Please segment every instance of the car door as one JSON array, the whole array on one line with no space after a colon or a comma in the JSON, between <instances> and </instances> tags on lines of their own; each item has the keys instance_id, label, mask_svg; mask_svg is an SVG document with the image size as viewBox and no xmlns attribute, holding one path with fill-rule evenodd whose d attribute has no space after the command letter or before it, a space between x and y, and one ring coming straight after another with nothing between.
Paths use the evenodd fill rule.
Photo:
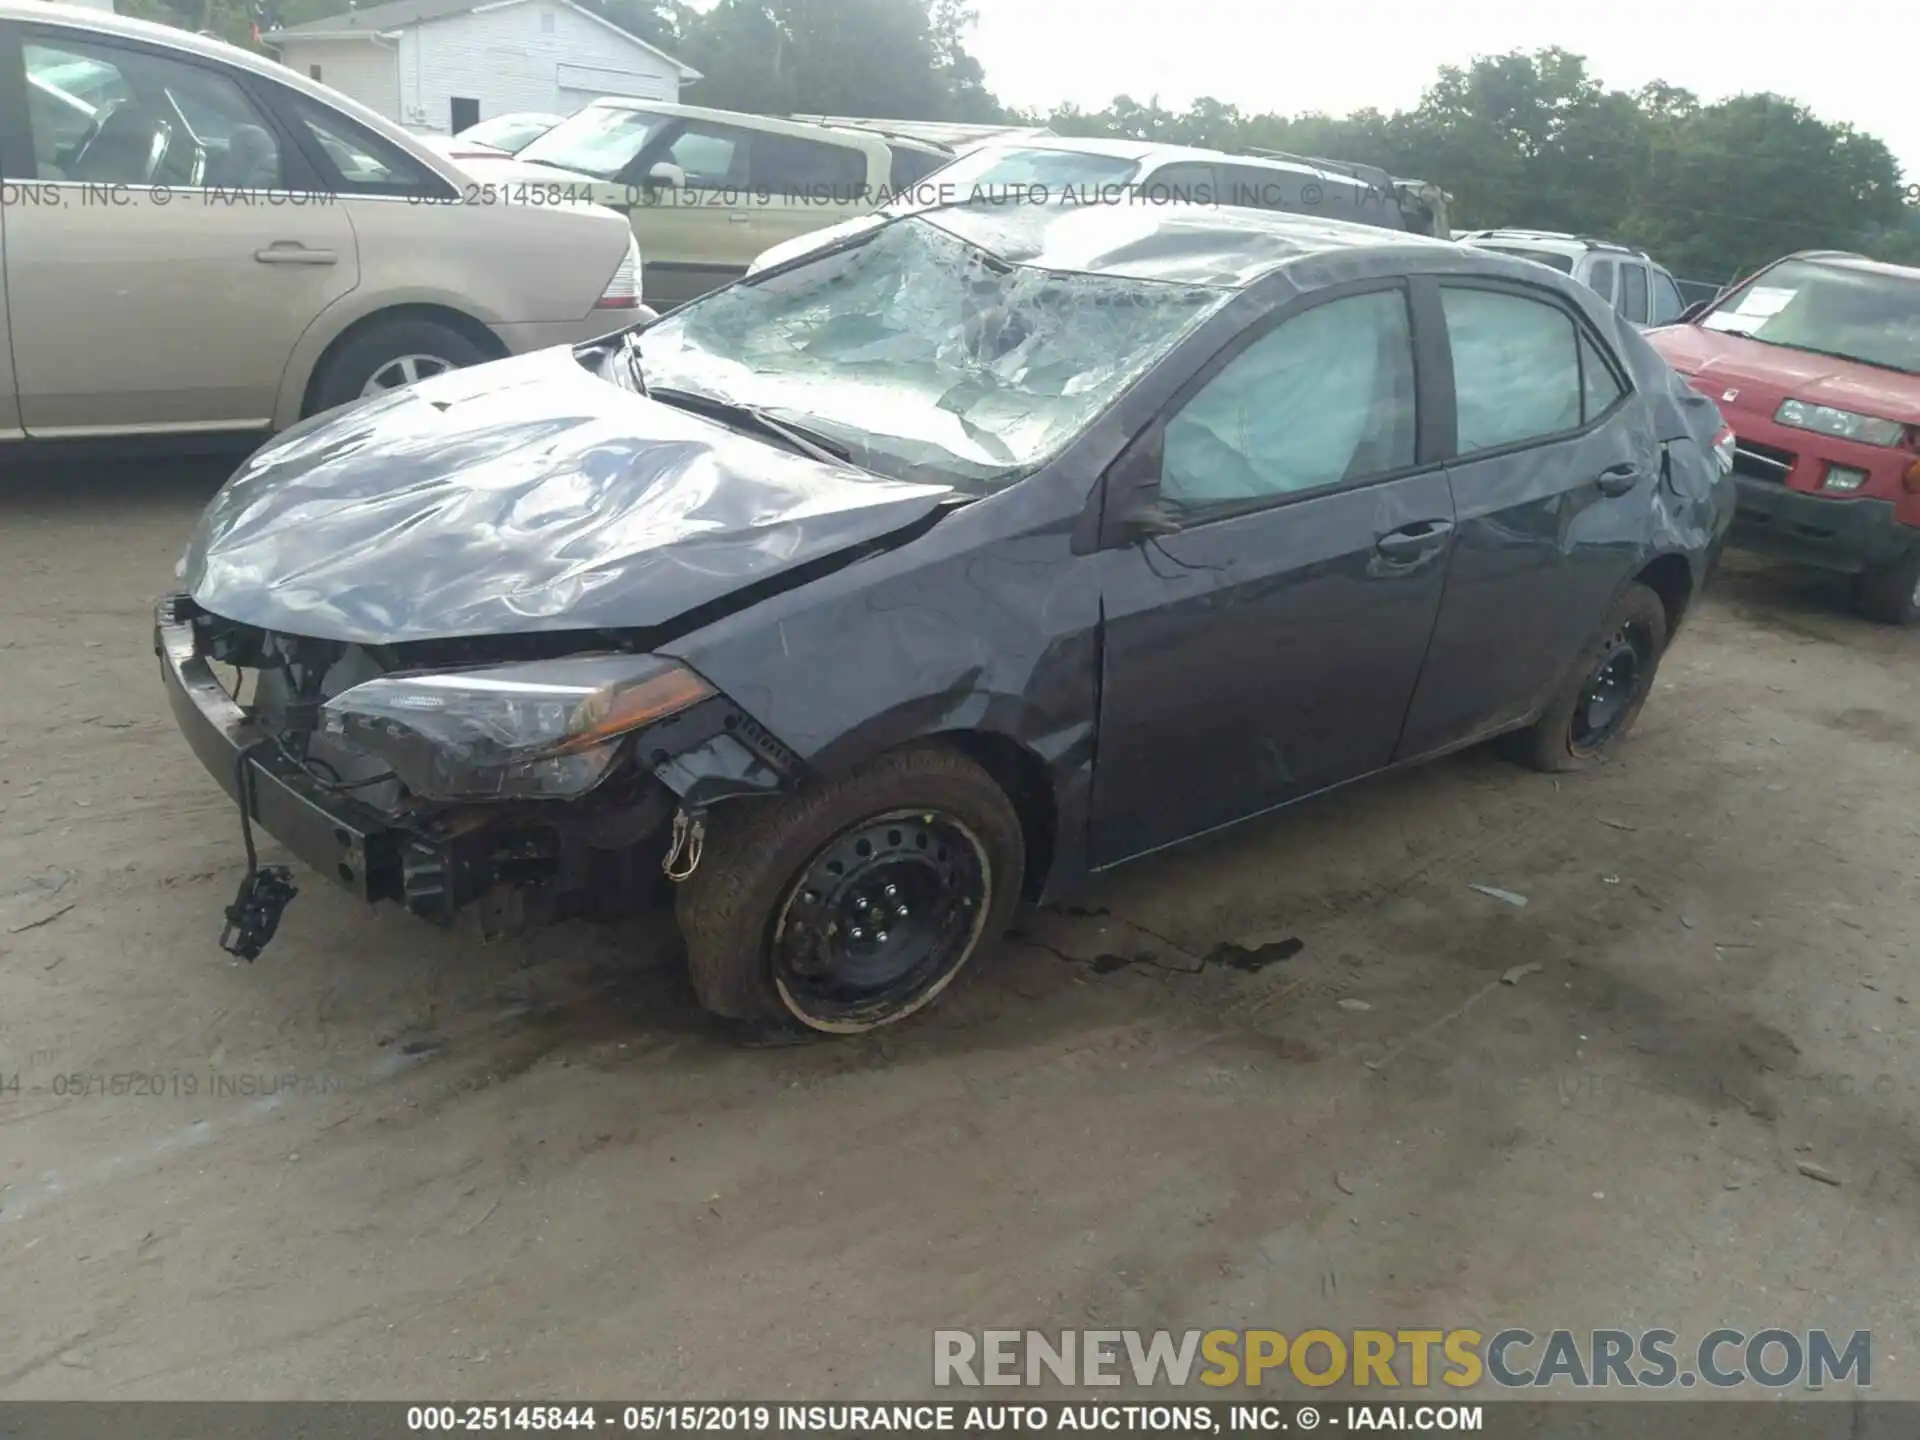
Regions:
<instances>
[{"instance_id":1,"label":"car door","mask_svg":"<svg viewBox=\"0 0 1920 1440\"><path fill-rule=\"evenodd\" d=\"M1397 755L1404 760L1465 743L1531 717L1587 640L1607 603L1638 563L1650 488L1659 482L1659 455L1645 399L1632 391L1627 370L1567 298L1545 288L1506 281L1450 279L1438 283L1436 309L1446 336L1444 417L1453 459L1445 469L1458 524L1447 586L1425 671ZM1422 280L1418 298L1432 293Z\"/></svg>"},{"instance_id":2,"label":"car door","mask_svg":"<svg viewBox=\"0 0 1920 1440\"><path fill-rule=\"evenodd\" d=\"M6 283L20 421L31 437L266 428L295 342L318 313L357 283L357 257L348 217L308 189L308 173L284 129L252 98L249 76L192 55L61 25L19 23L0 29L0 63L26 79L28 146L9 149L5 175L20 203L9 206ZM92 89L101 101L78 130L64 122L76 102L53 81L82 65L115 78Z\"/></svg>"},{"instance_id":3,"label":"car door","mask_svg":"<svg viewBox=\"0 0 1920 1440\"><path fill-rule=\"evenodd\" d=\"M1204 367L1117 463L1106 482L1110 512L1122 493L1156 499L1177 530L1104 551L1102 687L1091 843L1095 864L1109 864L1238 819L1385 765L1391 757L1426 652L1446 573L1454 513L1434 440L1420 431L1414 328L1402 282L1373 282L1318 293L1243 334Z\"/></svg>"}]
</instances>

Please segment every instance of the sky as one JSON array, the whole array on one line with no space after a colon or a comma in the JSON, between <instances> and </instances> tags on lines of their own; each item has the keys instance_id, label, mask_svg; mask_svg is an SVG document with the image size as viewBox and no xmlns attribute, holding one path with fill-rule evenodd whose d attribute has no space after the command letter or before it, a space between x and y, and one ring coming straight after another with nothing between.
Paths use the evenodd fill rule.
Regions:
<instances>
[{"instance_id":1,"label":"sky","mask_svg":"<svg viewBox=\"0 0 1920 1440\"><path fill-rule=\"evenodd\" d=\"M1912 24L1894 19L1906 5L1831 4L1809 13L1754 5L1745 0L1609 0L1576 4L1563 0L1457 0L1443 8L1426 0L1341 0L1335 4L1279 5L1259 0L975 0L979 20L967 46L984 68L988 86L1005 104L1046 109L1064 101L1099 110L1121 93L1176 109L1205 94L1252 112L1344 114L1370 105L1386 112L1414 106L1442 64L1467 65L1475 56L1558 46L1586 57L1589 72L1610 88L1632 90L1655 78L1692 90L1708 103L1743 92L1772 91L1796 99L1825 121L1850 123L1888 144L1910 183L1920 181L1920 118Z\"/></svg>"}]
</instances>

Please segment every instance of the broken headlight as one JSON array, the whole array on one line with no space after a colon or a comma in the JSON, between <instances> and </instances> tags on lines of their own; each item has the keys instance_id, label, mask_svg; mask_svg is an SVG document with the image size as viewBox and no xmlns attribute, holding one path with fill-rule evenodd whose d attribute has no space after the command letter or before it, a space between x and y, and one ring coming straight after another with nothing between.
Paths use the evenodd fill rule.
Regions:
<instances>
[{"instance_id":1,"label":"broken headlight","mask_svg":"<svg viewBox=\"0 0 1920 1440\"><path fill-rule=\"evenodd\" d=\"M324 703L324 730L384 760L414 794L443 801L574 797L588 792L608 774L625 735L714 695L707 681L677 662L646 655L595 655L458 671L381 676L354 686Z\"/></svg>"}]
</instances>

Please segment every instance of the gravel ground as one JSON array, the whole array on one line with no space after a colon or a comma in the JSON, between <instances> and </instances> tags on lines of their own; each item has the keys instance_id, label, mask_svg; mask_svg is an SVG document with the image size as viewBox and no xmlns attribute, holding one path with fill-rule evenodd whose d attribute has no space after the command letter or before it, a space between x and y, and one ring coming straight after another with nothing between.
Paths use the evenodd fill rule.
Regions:
<instances>
[{"instance_id":1,"label":"gravel ground","mask_svg":"<svg viewBox=\"0 0 1920 1440\"><path fill-rule=\"evenodd\" d=\"M935 1327L1666 1326L1694 1339L1721 1324L1874 1330L1874 1392L1920 1399L1913 1258L1920 1249L1916 932L1920 927L1920 638L1853 620L1823 582L1735 561L1674 648L1638 732L1613 766L1556 782L1478 752L1351 789L1115 877L1077 908L1032 914L930 1014L891 1035L791 1049L739 1049L703 1026L660 920L565 928L486 948L309 882L259 964L230 963L215 936L242 867L235 813L174 733L150 653L149 613L218 474L182 465L108 478L74 469L12 480L0 521L0 1397L652 1397L862 1399L926 1394Z\"/></svg>"}]
</instances>

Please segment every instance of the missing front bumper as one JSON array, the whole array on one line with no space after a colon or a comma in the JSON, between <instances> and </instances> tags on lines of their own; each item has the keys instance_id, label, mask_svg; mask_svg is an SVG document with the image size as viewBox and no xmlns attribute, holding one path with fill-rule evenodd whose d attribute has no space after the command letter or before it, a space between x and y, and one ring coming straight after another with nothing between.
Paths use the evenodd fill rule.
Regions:
<instances>
[{"instance_id":1,"label":"missing front bumper","mask_svg":"<svg viewBox=\"0 0 1920 1440\"><path fill-rule=\"evenodd\" d=\"M392 901L425 918L447 922L462 907L484 896L495 882L495 845L490 836L438 834L425 826L396 825L392 818L348 794L327 792L273 744L273 734L253 721L224 688L204 652L191 599L173 595L155 607L155 645L172 713L192 751L239 808L244 786L250 819L305 864L366 902Z\"/></svg>"}]
</instances>

